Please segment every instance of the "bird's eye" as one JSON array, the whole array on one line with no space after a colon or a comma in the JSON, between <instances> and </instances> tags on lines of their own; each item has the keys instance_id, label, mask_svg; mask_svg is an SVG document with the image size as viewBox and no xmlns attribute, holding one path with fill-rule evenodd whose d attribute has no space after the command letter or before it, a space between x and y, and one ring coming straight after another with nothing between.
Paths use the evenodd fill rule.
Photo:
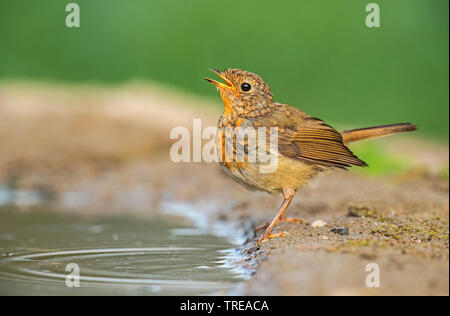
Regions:
<instances>
[{"instance_id":1,"label":"bird's eye","mask_svg":"<svg viewBox=\"0 0 450 316\"><path fill-rule=\"evenodd\" d=\"M245 91L249 91L251 89L251 85L247 83L242 83L241 86L241 90L247 92Z\"/></svg>"}]
</instances>

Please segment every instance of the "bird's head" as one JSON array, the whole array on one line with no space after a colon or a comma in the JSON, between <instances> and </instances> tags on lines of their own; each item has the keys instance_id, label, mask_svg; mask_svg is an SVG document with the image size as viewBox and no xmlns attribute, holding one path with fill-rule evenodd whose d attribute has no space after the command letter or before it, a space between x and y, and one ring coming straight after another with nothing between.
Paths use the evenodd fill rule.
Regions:
<instances>
[{"instance_id":1,"label":"bird's head","mask_svg":"<svg viewBox=\"0 0 450 316\"><path fill-rule=\"evenodd\" d=\"M229 115L234 111L250 110L252 108L264 107L273 102L269 86L256 74L238 69L229 69L222 71L214 69L209 69L215 73L225 82L222 83L212 79L206 78L205 79L216 86L224 103L225 109L225 113Z\"/></svg>"}]
</instances>

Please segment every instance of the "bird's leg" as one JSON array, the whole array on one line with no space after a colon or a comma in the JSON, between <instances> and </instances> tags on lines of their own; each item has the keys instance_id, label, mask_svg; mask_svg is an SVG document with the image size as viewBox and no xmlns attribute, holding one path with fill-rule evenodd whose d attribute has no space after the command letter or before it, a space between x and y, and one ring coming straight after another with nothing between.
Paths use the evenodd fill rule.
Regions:
<instances>
[{"instance_id":1,"label":"bird's leg","mask_svg":"<svg viewBox=\"0 0 450 316\"><path fill-rule=\"evenodd\" d=\"M285 214L287 210L287 208L286 208L279 218L279 221L298 223L309 224L309 222L301 218L296 218L286 217ZM286 199L286 197L292 196L291 199L294 197L295 193L296 192L290 189L283 189L284 198Z\"/></svg>"},{"instance_id":2,"label":"bird's leg","mask_svg":"<svg viewBox=\"0 0 450 316\"><path fill-rule=\"evenodd\" d=\"M290 222L303 224L310 225L310 224L308 221L301 218L279 217L278 222ZM265 229L269 226L270 222L265 223L267 224L260 225L255 228L254 229L255 233L259 232L261 230Z\"/></svg>"},{"instance_id":3,"label":"bird's leg","mask_svg":"<svg viewBox=\"0 0 450 316\"><path fill-rule=\"evenodd\" d=\"M287 206L281 215L278 219L277 223L275 223L275 225L279 222L283 221L290 222L303 223L307 223L307 221L302 219L285 217L285 214L287 210ZM287 189L283 189L283 200L292 199L295 194L295 191ZM268 223L256 227L254 230L257 232L263 229L266 229L270 224L270 222L266 222Z\"/></svg>"},{"instance_id":4,"label":"bird's leg","mask_svg":"<svg viewBox=\"0 0 450 316\"><path fill-rule=\"evenodd\" d=\"M282 233L271 235L271 233L274 227L278 222L281 216L283 216L292 200L295 194L296 193L292 190L283 190L283 195L284 197L283 202L278 211L276 216L275 217L269 225L264 233L258 241L258 243L260 243L267 240L268 239L283 236L287 235L285 234L287 233Z\"/></svg>"}]
</instances>

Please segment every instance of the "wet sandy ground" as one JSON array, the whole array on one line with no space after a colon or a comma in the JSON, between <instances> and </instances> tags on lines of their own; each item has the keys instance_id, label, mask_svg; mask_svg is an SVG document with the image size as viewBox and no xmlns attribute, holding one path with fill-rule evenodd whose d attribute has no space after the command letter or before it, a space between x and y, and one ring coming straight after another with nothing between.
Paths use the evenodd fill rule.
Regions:
<instances>
[{"instance_id":1,"label":"wet sandy ground","mask_svg":"<svg viewBox=\"0 0 450 316\"><path fill-rule=\"evenodd\" d=\"M234 294L265 295L403 295L449 295L449 256L448 243L449 181L440 173L448 164L448 147L427 143L408 137L394 137L383 141L389 154L408 154L414 162L410 170L395 176L365 177L353 172L332 172L317 179L311 186L300 191L288 211L288 216L305 218L311 225L281 223L274 232L288 232L287 237L274 239L257 246L254 242L258 235L253 228L272 220L282 198L261 193L250 193L222 175L217 165L201 163L172 163L169 158L170 128L177 126L192 126L192 118L202 118L204 126L214 125L221 107L209 107L209 101L154 86L136 84L118 88L90 87L73 87L27 84L0 84L0 183L16 188L37 190L67 210L92 216L133 210L135 216L154 216L163 201L186 203L206 214L210 225L220 221L230 224L230 236L248 237L241 249L245 257L238 265L254 272L254 276L243 284ZM380 267L380 288L366 287L366 265L374 262ZM30 202L24 199L19 206L26 210Z\"/></svg>"}]
</instances>

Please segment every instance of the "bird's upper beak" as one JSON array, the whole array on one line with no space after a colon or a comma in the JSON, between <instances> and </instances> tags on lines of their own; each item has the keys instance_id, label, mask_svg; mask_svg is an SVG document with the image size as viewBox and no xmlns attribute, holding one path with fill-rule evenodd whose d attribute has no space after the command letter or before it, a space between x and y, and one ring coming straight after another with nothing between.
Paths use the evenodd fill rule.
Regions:
<instances>
[{"instance_id":1,"label":"bird's upper beak","mask_svg":"<svg viewBox=\"0 0 450 316\"><path fill-rule=\"evenodd\" d=\"M205 78L207 81L215 85L219 88L223 88L230 89L234 90L234 86L230 80L226 78L224 74L220 71L216 69L212 68L208 70L210 70L216 73L219 77L225 81L225 83L222 83L215 80L209 78Z\"/></svg>"}]
</instances>

